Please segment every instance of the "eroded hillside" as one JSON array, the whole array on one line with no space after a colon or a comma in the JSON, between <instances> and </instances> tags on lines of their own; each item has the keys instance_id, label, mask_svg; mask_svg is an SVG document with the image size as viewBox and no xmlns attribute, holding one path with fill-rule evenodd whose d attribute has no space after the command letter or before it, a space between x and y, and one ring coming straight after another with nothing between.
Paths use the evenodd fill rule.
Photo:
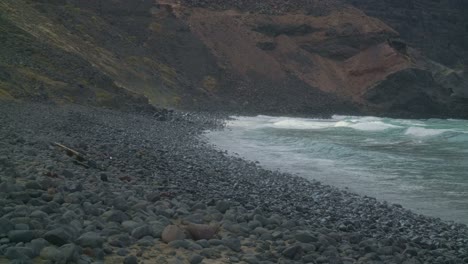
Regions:
<instances>
[{"instance_id":1,"label":"eroded hillside","mask_svg":"<svg viewBox=\"0 0 468 264\"><path fill-rule=\"evenodd\" d=\"M32 99L42 98L55 101L99 104L106 100L112 103L139 95L146 97L152 104L189 109L212 109L277 114L323 114L340 113L411 116L466 116L466 98L464 72L452 63L439 63L431 51L406 40L405 35L398 31L399 27L370 16L368 10L363 11L350 4L336 1L224 1L220 0L204 1L187 0L181 1L135 1L113 0L89 1L81 0L59 1L0 0L2 41L6 49L0 50L0 96ZM460 59L455 65L465 65Z\"/></svg>"}]
</instances>

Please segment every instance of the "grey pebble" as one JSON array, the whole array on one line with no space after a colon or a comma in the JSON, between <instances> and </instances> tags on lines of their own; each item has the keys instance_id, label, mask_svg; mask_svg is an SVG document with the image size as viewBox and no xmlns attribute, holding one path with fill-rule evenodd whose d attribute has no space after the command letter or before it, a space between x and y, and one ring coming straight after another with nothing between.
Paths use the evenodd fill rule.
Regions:
<instances>
[{"instance_id":1,"label":"grey pebble","mask_svg":"<svg viewBox=\"0 0 468 264\"><path fill-rule=\"evenodd\" d=\"M200 255L197 254L193 255L190 257L190 264L198 264L202 262L204 258Z\"/></svg>"},{"instance_id":2,"label":"grey pebble","mask_svg":"<svg viewBox=\"0 0 468 264\"><path fill-rule=\"evenodd\" d=\"M14 243L23 242L28 242L32 240L34 236L34 235L33 231L27 230L13 230L8 233L8 237L11 242L16 242Z\"/></svg>"},{"instance_id":3,"label":"grey pebble","mask_svg":"<svg viewBox=\"0 0 468 264\"><path fill-rule=\"evenodd\" d=\"M60 227L55 229L54 229L45 233L44 238L46 240L50 243L56 245L61 246L68 243L70 241L71 237L70 235L64 228Z\"/></svg>"},{"instance_id":4,"label":"grey pebble","mask_svg":"<svg viewBox=\"0 0 468 264\"><path fill-rule=\"evenodd\" d=\"M227 247L236 252L240 252L241 250L241 243L239 239L237 238L228 238L221 240L223 241L223 245Z\"/></svg>"},{"instance_id":5,"label":"grey pebble","mask_svg":"<svg viewBox=\"0 0 468 264\"><path fill-rule=\"evenodd\" d=\"M138 264L138 260L136 256L128 256L125 258L123 263L126 264Z\"/></svg>"},{"instance_id":6,"label":"grey pebble","mask_svg":"<svg viewBox=\"0 0 468 264\"><path fill-rule=\"evenodd\" d=\"M35 257L33 250L27 247L11 247L7 249L5 253L5 256L11 260L18 259L22 259L26 258L26 259Z\"/></svg>"}]
</instances>

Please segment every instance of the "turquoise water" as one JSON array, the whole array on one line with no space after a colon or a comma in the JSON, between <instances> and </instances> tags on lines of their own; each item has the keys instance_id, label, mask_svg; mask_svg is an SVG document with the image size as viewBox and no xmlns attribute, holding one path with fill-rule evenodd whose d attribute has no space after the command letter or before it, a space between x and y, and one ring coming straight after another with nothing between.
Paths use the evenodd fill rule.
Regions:
<instances>
[{"instance_id":1,"label":"turquoise water","mask_svg":"<svg viewBox=\"0 0 468 264\"><path fill-rule=\"evenodd\" d=\"M213 131L206 134L210 142L220 148L250 160L259 161L262 166L271 169L277 169L311 179L315 179L324 183L347 189L357 193L400 204L416 212L468 224L468 120L443 120L439 119L421 120L411 120L369 117L335 116L331 119L316 119L258 116L256 117L236 117L228 123L225 131Z\"/></svg>"}]
</instances>

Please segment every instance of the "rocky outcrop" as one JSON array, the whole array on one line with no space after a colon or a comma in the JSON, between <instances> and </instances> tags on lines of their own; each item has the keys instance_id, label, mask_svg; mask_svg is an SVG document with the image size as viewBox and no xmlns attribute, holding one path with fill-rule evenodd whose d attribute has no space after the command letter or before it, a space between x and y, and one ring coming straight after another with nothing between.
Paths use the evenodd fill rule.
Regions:
<instances>
[{"instance_id":1,"label":"rocky outcrop","mask_svg":"<svg viewBox=\"0 0 468 264\"><path fill-rule=\"evenodd\" d=\"M433 78L431 72L413 68L402 71L400 71L390 76L384 81L379 83L364 95L367 102L382 107L384 112L393 113L397 115L408 115L408 117L423 117L427 115L434 116L444 116L449 113L448 102L439 102L440 98L448 98L450 92L442 88Z\"/></svg>"},{"instance_id":2,"label":"rocky outcrop","mask_svg":"<svg viewBox=\"0 0 468 264\"><path fill-rule=\"evenodd\" d=\"M379 18L400 33L402 38L407 41L410 46L422 51L427 56L431 59L450 67L468 65L468 2L464 1L438 0L439 1L421 0L387 0L383 1L377 0L344 0L349 3L364 11L367 15Z\"/></svg>"}]
</instances>

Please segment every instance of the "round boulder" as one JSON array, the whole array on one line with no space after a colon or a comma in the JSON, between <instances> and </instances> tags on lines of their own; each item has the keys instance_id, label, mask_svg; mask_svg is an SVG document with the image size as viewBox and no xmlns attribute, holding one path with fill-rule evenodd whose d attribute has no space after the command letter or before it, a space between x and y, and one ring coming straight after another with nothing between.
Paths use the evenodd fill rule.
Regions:
<instances>
[{"instance_id":1,"label":"round boulder","mask_svg":"<svg viewBox=\"0 0 468 264\"><path fill-rule=\"evenodd\" d=\"M186 238L186 236L183 230L177 226L173 225L169 225L163 230L162 235L162 240L166 243L168 243L177 240L182 240Z\"/></svg>"},{"instance_id":2,"label":"round boulder","mask_svg":"<svg viewBox=\"0 0 468 264\"><path fill-rule=\"evenodd\" d=\"M194 240L200 240L204 239L208 240L212 238L217 232L218 228L217 228L213 226L202 224L194 224L190 223L186 229L190 235L191 235Z\"/></svg>"}]
</instances>

